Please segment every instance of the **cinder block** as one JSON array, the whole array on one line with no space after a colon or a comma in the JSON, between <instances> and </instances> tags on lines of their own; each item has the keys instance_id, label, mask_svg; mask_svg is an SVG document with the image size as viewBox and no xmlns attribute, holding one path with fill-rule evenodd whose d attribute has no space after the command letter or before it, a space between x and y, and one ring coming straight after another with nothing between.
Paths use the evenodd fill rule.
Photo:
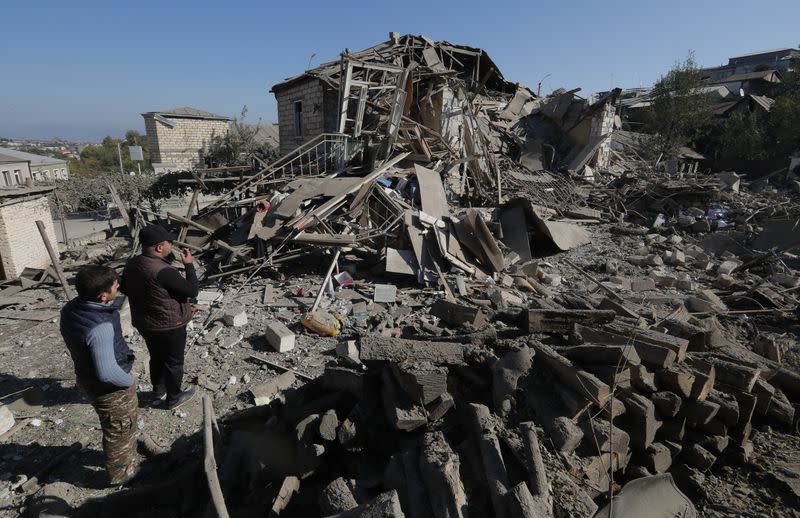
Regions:
<instances>
[{"instance_id":1,"label":"cinder block","mask_svg":"<svg viewBox=\"0 0 800 518\"><path fill-rule=\"evenodd\" d=\"M223 317L226 324L230 326L236 327L240 327L246 325L248 321L246 312L244 310L227 312L226 312Z\"/></svg>"},{"instance_id":2,"label":"cinder block","mask_svg":"<svg viewBox=\"0 0 800 518\"><path fill-rule=\"evenodd\" d=\"M265 337L269 345L278 352L284 353L294 349L296 337L294 333L281 322L277 321L272 321L267 326L265 332Z\"/></svg>"},{"instance_id":3,"label":"cinder block","mask_svg":"<svg viewBox=\"0 0 800 518\"><path fill-rule=\"evenodd\" d=\"M336 348L337 356L341 357L345 357L350 359L358 363L360 363L359 351L356 344L356 340L347 340L349 341L338 342Z\"/></svg>"}]
</instances>

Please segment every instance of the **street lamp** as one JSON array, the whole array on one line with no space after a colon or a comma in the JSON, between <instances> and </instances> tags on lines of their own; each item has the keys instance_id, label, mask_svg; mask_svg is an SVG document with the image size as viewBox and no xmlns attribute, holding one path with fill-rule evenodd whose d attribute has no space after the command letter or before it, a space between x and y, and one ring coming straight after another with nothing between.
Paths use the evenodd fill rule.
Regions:
<instances>
[{"instance_id":1,"label":"street lamp","mask_svg":"<svg viewBox=\"0 0 800 518\"><path fill-rule=\"evenodd\" d=\"M548 74L542 78L538 83L537 90L537 97L541 96L540 95L542 82L548 77L549 77L553 74Z\"/></svg>"}]
</instances>

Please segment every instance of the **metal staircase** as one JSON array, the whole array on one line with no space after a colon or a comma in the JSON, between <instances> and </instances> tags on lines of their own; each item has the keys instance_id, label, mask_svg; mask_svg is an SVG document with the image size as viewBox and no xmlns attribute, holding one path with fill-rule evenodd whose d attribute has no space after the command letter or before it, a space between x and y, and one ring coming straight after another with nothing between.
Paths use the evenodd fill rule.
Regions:
<instances>
[{"instance_id":1,"label":"metal staircase","mask_svg":"<svg viewBox=\"0 0 800 518\"><path fill-rule=\"evenodd\" d=\"M340 173L345 170L348 162L360 149L360 142L347 135L339 133L323 133L285 155L265 168L252 178L240 184L212 204L208 206L206 210L212 210L224 205L231 199L266 184L283 183L299 177L321 176Z\"/></svg>"}]
</instances>

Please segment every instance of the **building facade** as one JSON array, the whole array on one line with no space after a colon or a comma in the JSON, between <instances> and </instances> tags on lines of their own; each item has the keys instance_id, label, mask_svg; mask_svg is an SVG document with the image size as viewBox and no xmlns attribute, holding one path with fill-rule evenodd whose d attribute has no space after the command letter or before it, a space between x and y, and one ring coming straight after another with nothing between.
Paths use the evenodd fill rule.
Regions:
<instances>
[{"instance_id":1,"label":"building facade","mask_svg":"<svg viewBox=\"0 0 800 518\"><path fill-rule=\"evenodd\" d=\"M151 161L156 173L163 172L189 170L204 166L205 157L213 139L224 137L228 132L231 118L192 108L186 107L158 112L149 112L143 114Z\"/></svg>"},{"instance_id":2,"label":"building facade","mask_svg":"<svg viewBox=\"0 0 800 518\"><path fill-rule=\"evenodd\" d=\"M40 233L36 224L37 220L43 221L48 238L55 247L57 238L47 196L53 188L22 188L0 189L0 265L2 278L9 279L19 277L26 268L44 269L50 266L50 259Z\"/></svg>"},{"instance_id":3,"label":"building facade","mask_svg":"<svg viewBox=\"0 0 800 518\"><path fill-rule=\"evenodd\" d=\"M272 90L276 98L279 123L279 132L280 154L286 154L322 133L337 131L338 107L338 91L330 87L317 78L303 75L273 86Z\"/></svg>"},{"instance_id":4,"label":"building facade","mask_svg":"<svg viewBox=\"0 0 800 518\"><path fill-rule=\"evenodd\" d=\"M43 181L64 179L68 179L69 175L69 166L67 160L61 159L30 153L20 151L8 148L0 148L0 154L19 161L20 162L28 162L27 175L24 169L20 169L20 181L17 182L12 169L8 169L12 183L7 183L4 173L0 178L0 186L8 186L24 184L28 176L35 181ZM5 166L0 165L0 173L7 170Z\"/></svg>"},{"instance_id":5,"label":"building facade","mask_svg":"<svg viewBox=\"0 0 800 518\"><path fill-rule=\"evenodd\" d=\"M800 60L800 49L787 48L757 52L731 57L726 65L704 68L700 70L706 80L711 83L719 83L729 77L757 72L771 71L783 74L793 70L797 65L797 60Z\"/></svg>"},{"instance_id":6,"label":"building facade","mask_svg":"<svg viewBox=\"0 0 800 518\"><path fill-rule=\"evenodd\" d=\"M0 187L7 187L24 184L30 176L30 162L26 160L22 160L17 157L4 154L0 150Z\"/></svg>"}]
</instances>

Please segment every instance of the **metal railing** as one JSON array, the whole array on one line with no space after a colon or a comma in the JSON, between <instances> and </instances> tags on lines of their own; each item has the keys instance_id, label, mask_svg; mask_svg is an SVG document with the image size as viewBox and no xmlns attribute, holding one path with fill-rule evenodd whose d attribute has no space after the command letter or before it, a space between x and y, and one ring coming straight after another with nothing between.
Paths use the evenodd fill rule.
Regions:
<instances>
[{"instance_id":1,"label":"metal railing","mask_svg":"<svg viewBox=\"0 0 800 518\"><path fill-rule=\"evenodd\" d=\"M315 176L342 172L345 168L349 159L353 156L356 150L350 148L350 137L344 134L336 133L323 133L289 153L271 165L261 179L268 180L282 178L295 178L299 176Z\"/></svg>"},{"instance_id":2,"label":"metal railing","mask_svg":"<svg viewBox=\"0 0 800 518\"><path fill-rule=\"evenodd\" d=\"M320 176L340 173L345 170L349 161L361 148L361 142L353 139L347 135L338 133L323 133L297 148L266 167L258 174L235 187L208 208L213 210L224 205L232 198L242 193L267 183L285 182L298 177Z\"/></svg>"}]
</instances>

